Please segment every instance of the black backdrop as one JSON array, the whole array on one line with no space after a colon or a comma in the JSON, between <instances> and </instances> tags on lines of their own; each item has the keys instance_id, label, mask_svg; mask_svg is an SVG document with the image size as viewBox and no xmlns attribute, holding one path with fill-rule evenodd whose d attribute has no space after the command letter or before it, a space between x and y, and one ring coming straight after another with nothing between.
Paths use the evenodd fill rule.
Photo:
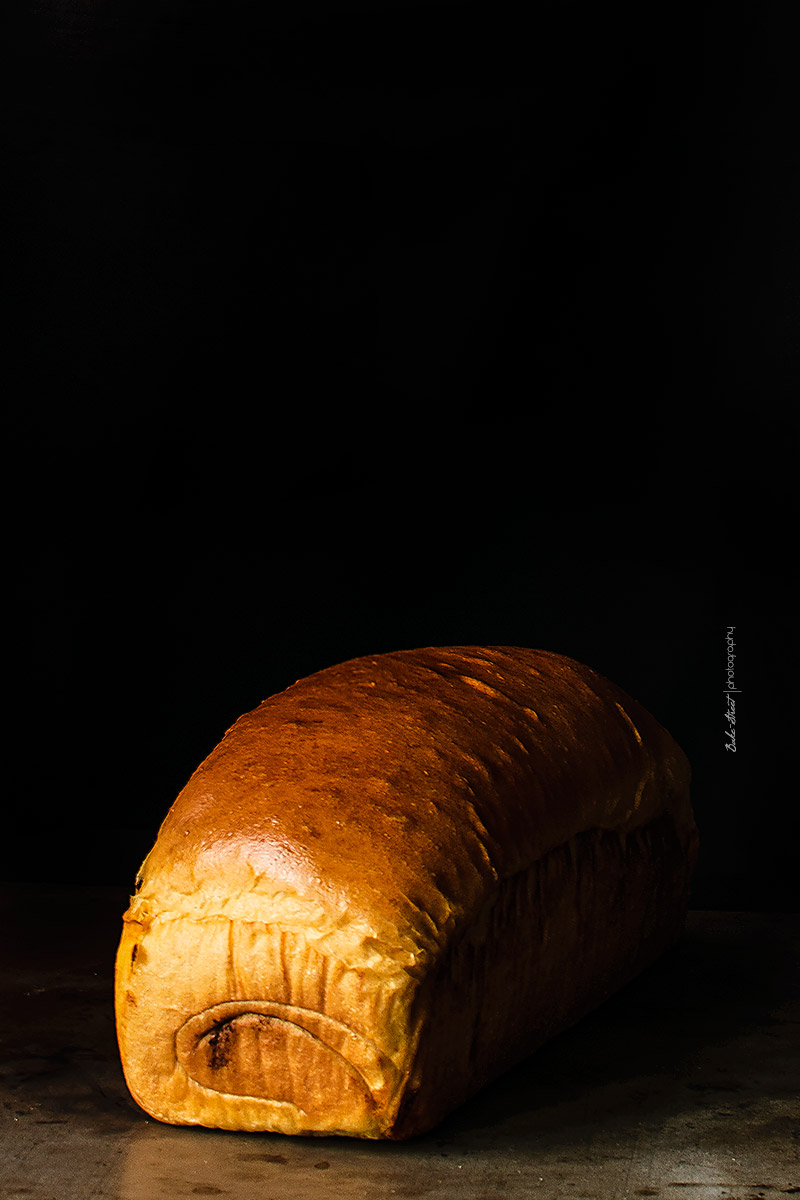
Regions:
<instances>
[{"instance_id":1,"label":"black backdrop","mask_svg":"<svg viewBox=\"0 0 800 1200\"><path fill-rule=\"evenodd\" d=\"M19 6L10 172L14 202L10 382L5 420L6 550L13 615L7 626L6 879L129 885L175 793L237 715L305 673L355 655L420 644L535 644L579 657L623 685L671 729L691 757L703 846L693 901L698 907L796 908L791 787L797 712L794 681L797 335L800 284L797 151L791 140L791 45L778 7L701 5L295 4L288 13L242 3L80 4L73 0ZM725 751L725 636L736 632L737 753Z\"/></svg>"}]
</instances>

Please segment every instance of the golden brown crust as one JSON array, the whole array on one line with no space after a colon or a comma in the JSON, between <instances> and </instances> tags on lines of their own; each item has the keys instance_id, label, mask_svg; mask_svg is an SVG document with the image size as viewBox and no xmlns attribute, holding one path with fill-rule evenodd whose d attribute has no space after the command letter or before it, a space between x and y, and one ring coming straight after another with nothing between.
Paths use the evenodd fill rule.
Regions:
<instances>
[{"instance_id":1,"label":"golden brown crust","mask_svg":"<svg viewBox=\"0 0 800 1200\"><path fill-rule=\"evenodd\" d=\"M662 926L671 930L683 905L696 837L688 790L689 764L668 733L632 699L587 667L553 653L516 648L450 647L359 658L305 678L239 719L192 777L172 807L142 871L141 885L131 904L118 960L118 1020L123 1061L134 1095L159 1119L300 1132L344 1132L364 1136L397 1136L398 1111L405 1114L404 1136L443 1107L433 1101L408 1123L415 1055L447 986L433 999L430 985L491 910L553 853L595 830L646 844L648 828L664 820L673 832L672 855L681 864L679 894L665 898ZM145 1029L161 1022L165 1049L143 1048ZM198 1045L185 1048L175 1057L177 1030L196 1029ZM221 1025L197 1016L233 1004ZM444 1100L444 1111L470 1090L464 1080ZM214 1066L213 1046L228 1046L225 1066ZM656 865L666 856L657 848L649 850ZM515 1030L508 1027L502 1034L512 1047ZM501 960L485 970L499 978ZM520 1048L532 1039L519 1029ZM470 1087L486 1072L475 1068Z\"/></svg>"}]
</instances>

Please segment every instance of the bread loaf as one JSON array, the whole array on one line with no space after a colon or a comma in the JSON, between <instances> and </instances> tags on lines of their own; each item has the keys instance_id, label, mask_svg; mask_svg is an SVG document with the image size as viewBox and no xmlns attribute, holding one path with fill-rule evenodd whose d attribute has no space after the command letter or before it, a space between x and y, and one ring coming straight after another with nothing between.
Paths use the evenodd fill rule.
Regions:
<instances>
[{"instance_id":1,"label":"bread loaf","mask_svg":"<svg viewBox=\"0 0 800 1200\"><path fill-rule=\"evenodd\" d=\"M121 1060L132 1096L160 1121L242 1130L402 1139L430 1129L456 1105L612 994L674 942L681 932L697 841L686 758L668 733L623 691L582 664L546 651L502 647L450 647L398 652L356 659L304 678L240 718L196 771L171 808L143 866L124 922L116 969L116 1013Z\"/></svg>"}]
</instances>

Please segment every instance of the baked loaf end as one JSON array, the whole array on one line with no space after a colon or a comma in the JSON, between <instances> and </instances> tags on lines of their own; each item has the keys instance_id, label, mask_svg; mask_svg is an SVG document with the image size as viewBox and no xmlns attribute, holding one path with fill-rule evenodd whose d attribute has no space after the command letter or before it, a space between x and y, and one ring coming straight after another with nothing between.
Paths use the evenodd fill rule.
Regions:
<instances>
[{"instance_id":1,"label":"baked loaf end","mask_svg":"<svg viewBox=\"0 0 800 1200\"><path fill-rule=\"evenodd\" d=\"M501 647L447 647L362 657L304 678L240 718L189 780L165 819L126 913L116 968L117 1029L125 1077L138 1104L160 1121L244 1130L402 1139L430 1128L462 1100L611 994L673 943L681 931L697 844L686 758L669 734L629 696L587 667L547 651Z\"/></svg>"}]
</instances>

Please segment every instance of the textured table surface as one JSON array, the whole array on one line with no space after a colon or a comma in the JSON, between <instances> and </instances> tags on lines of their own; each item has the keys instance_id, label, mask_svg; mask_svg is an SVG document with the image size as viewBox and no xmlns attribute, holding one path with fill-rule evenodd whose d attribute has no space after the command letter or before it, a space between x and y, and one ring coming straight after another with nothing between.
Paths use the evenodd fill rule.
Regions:
<instances>
[{"instance_id":1,"label":"textured table surface","mask_svg":"<svg viewBox=\"0 0 800 1200\"><path fill-rule=\"evenodd\" d=\"M0 888L3 948L0 1038L0 1197L33 1200L153 1200L157 1197L231 1196L244 1200L355 1200L389 1197L493 1200L500 1197L574 1198L658 1196L668 1200L755 1200L800 1192L800 915L692 912L682 944L612 1000L455 1113L437 1131L403 1145L168 1128L142 1114L127 1094L116 1050L112 1002L113 957L126 895L109 889L13 887Z\"/></svg>"}]
</instances>

